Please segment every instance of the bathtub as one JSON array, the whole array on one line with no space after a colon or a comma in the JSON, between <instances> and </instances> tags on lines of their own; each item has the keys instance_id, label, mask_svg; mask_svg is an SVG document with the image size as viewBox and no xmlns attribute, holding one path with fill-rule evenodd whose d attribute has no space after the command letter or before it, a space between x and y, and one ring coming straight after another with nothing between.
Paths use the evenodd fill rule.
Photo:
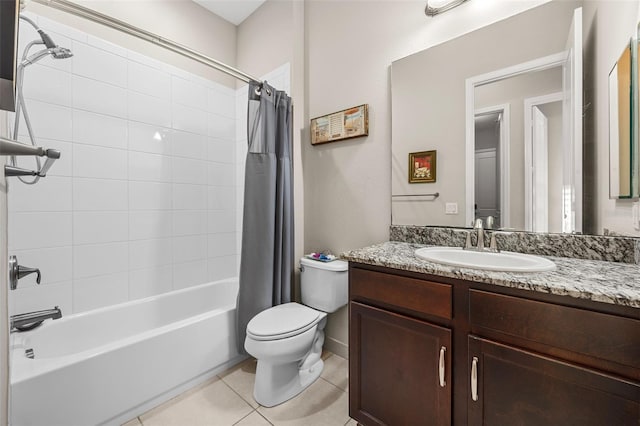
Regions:
<instances>
[{"instance_id":1,"label":"bathtub","mask_svg":"<svg viewBox=\"0 0 640 426\"><path fill-rule=\"evenodd\" d=\"M12 334L11 381L11 425L16 426L120 424L213 376L243 359L236 350L235 307L238 285L237 279L228 279L91 311L67 316L55 321L47 320L41 327L29 332ZM30 359L25 354L26 349L33 349L34 358Z\"/></svg>"}]
</instances>

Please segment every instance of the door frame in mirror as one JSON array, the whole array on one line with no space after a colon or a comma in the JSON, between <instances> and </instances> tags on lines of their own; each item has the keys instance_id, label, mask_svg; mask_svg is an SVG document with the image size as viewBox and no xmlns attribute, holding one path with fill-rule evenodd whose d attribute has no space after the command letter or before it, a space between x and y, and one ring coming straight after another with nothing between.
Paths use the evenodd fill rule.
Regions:
<instances>
[{"instance_id":1,"label":"door frame in mirror","mask_svg":"<svg viewBox=\"0 0 640 426\"><path fill-rule=\"evenodd\" d=\"M474 204L475 184L474 180L475 172L475 158L474 154L475 148L475 88L484 85L508 78L531 72L541 71L556 67L562 67L566 60L566 52L561 52L493 71L483 74L471 77L465 80L465 167L466 171L465 194L465 223L469 224L475 219ZM503 214L508 214L508 212L503 212Z\"/></svg>"}]
</instances>

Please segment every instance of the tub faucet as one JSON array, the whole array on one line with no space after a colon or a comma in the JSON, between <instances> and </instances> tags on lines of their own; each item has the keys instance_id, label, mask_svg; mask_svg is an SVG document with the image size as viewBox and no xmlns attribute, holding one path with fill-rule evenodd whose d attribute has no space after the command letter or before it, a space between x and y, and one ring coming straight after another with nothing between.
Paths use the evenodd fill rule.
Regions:
<instances>
[{"instance_id":1,"label":"tub faucet","mask_svg":"<svg viewBox=\"0 0 640 426\"><path fill-rule=\"evenodd\" d=\"M44 320L49 319L55 320L62 317L62 313L58 306L57 306L52 309L38 311L14 315L10 317L11 331L29 331L41 325Z\"/></svg>"}]
</instances>

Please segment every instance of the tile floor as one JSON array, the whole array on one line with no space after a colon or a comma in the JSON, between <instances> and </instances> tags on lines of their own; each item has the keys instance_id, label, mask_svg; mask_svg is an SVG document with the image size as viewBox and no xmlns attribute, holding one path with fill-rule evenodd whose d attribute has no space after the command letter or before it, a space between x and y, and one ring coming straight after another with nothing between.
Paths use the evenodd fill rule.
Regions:
<instances>
[{"instance_id":1,"label":"tile floor","mask_svg":"<svg viewBox=\"0 0 640 426\"><path fill-rule=\"evenodd\" d=\"M354 426L358 423L348 417L348 361L334 354L324 353L325 366L321 377L298 396L276 407L268 408L259 405L253 398L253 386L255 378L256 361L251 358L235 366L212 379L196 387L128 422L123 426L262 426L277 425L296 426Z\"/></svg>"}]
</instances>

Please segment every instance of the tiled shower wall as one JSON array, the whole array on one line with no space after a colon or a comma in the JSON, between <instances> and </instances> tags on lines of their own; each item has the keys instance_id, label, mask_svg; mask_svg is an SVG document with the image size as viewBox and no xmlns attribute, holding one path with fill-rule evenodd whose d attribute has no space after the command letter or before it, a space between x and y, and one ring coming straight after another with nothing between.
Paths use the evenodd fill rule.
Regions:
<instances>
[{"instance_id":1,"label":"tiled shower wall","mask_svg":"<svg viewBox=\"0 0 640 426\"><path fill-rule=\"evenodd\" d=\"M20 280L18 289L11 294L11 314L60 306L64 314L75 313L237 275L241 184L246 140L246 122L236 122L236 110L246 112L246 87L243 96L234 90L140 55L44 18L31 14L59 45L73 50L74 58L61 60L45 59L25 69L25 97L38 145L60 149L62 157L38 184L30 186L10 177L9 200L9 247L23 265L41 268L42 284L36 287L34 275ZM21 24L20 47L37 37L31 27ZM19 158L19 166L34 168L33 159ZM27 142L25 122L20 125L20 139ZM245 142L235 142L238 133Z\"/></svg>"}]
</instances>

